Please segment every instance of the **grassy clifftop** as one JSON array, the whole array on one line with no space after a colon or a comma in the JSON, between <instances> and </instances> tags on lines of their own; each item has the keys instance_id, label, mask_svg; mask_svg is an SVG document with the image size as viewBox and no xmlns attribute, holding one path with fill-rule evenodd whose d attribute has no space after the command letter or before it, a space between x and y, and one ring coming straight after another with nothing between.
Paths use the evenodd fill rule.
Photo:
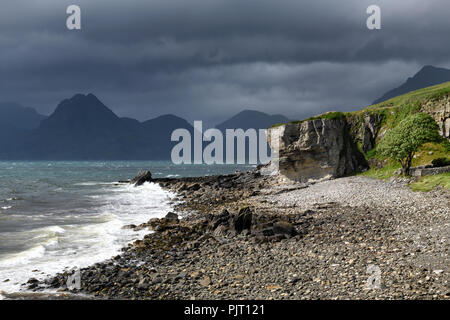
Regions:
<instances>
[{"instance_id":1,"label":"grassy clifftop","mask_svg":"<svg viewBox=\"0 0 450 320\"><path fill-rule=\"evenodd\" d=\"M379 110L407 105L408 104L416 102L433 101L438 101L450 94L450 82L446 82L438 85L425 88L408 93L388 100L378 104L372 105L366 108L361 110L362 111Z\"/></svg>"}]
</instances>

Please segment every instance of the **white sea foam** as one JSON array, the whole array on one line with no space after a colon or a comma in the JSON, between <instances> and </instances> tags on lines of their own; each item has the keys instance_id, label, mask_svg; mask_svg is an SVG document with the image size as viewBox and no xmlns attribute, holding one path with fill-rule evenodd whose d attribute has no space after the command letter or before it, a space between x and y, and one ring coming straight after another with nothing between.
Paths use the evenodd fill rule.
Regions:
<instances>
[{"instance_id":1,"label":"white sea foam","mask_svg":"<svg viewBox=\"0 0 450 320\"><path fill-rule=\"evenodd\" d=\"M128 243L142 237L147 231L135 232L129 229L122 229L125 224L139 224L155 217L163 217L171 208L169 201L173 194L162 189L159 185L152 183L146 183L138 188L130 185L110 186L105 186L109 192L98 201L104 205L92 209L91 223L82 225L74 224L51 226L33 230L32 242L34 246L17 254L5 256L0 260L0 290L9 293L22 290L21 284L32 278L42 279L49 275L61 272L64 268L85 267L108 259L120 253L120 249ZM9 282L3 282L8 278Z\"/></svg>"},{"instance_id":2,"label":"white sea foam","mask_svg":"<svg viewBox=\"0 0 450 320\"><path fill-rule=\"evenodd\" d=\"M65 233L66 231L65 229L59 226L53 226L49 227L46 227L45 229L55 233Z\"/></svg>"},{"instance_id":3,"label":"white sea foam","mask_svg":"<svg viewBox=\"0 0 450 320\"><path fill-rule=\"evenodd\" d=\"M83 182L81 183L76 183L73 185L80 186L89 186L106 185L115 185L118 183L116 182Z\"/></svg>"},{"instance_id":4,"label":"white sea foam","mask_svg":"<svg viewBox=\"0 0 450 320\"><path fill-rule=\"evenodd\" d=\"M8 198L0 201L5 202L13 201L22 200L22 198L15 197L13 198Z\"/></svg>"},{"instance_id":5,"label":"white sea foam","mask_svg":"<svg viewBox=\"0 0 450 320\"><path fill-rule=\"evenodd\" d=\"M46 248L42 245L38 245L29 249L16 254L8 255L6 259L2 259L0 262L0 270L2 270L2 276L4 276L4 272L3 267L13 267L17 266L21 264L25 264L29 263L33 259L39 258L44 255ZM1 281L5 279L1 279Z\"/></svg>"}]
</instances>

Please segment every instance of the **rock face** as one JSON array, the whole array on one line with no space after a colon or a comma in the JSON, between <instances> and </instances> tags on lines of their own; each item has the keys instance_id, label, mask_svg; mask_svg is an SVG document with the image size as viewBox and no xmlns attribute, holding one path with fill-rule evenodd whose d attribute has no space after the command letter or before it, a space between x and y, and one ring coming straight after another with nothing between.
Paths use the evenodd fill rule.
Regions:
<instances>
[{"instance_id":1,"label":"rock face","mask_svg":"<svg viewBox=\"0 0 450 320\"><path fill-rule=\"evenodd\" d=\"M337 119L323 119L309 120L299 123L282 125L274 128L270 128L268 134L269 144L274 148L277 140L279 144L279 153L275 152L273 161L279 164L279 174L291 180L303 182L307 182L340 177L364 169L368 167L366 160L356 146L354 138L350 134L350 127L345 117ZM367 143L368 149L371 144Z\"/></svg>"},{"instance_id":2,"label":"rock face","mask_svg":"<svg viewBox=\"0 0 450 320\"><path fill-rule=\"evenodd\" d=\"M447 96L437 101L430 100L421 107L421 111L422 111L432 116L439 126L440 130L440 134L445 138L450 139L450 96Z\"/></svg>"},{"instance_id":3,"label":"rock face","mask_svg":"<svg viewBox=\"0 0 450 320\"><path fill-rule=\"evenodd\" d=\"M360 116L348 116L346 119L349 125L350 129L350 135L360 144L363 151L367 152L375 148L377 136L379 138L379 134L384 117L381 113L367 113Z\"/></svg>"}]
</instances>

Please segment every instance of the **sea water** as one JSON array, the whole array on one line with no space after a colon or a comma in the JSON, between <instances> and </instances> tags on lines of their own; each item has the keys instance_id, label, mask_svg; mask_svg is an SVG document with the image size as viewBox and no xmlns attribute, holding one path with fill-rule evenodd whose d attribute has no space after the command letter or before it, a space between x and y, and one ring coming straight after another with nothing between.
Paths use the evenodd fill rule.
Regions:
<instances>
[{"instance_id":1,"label":"sea water","mask_svg":"<svg viewBox=\"0 0 450 320\"><path fill-rule=\"evenodd\" d=\"M118 184L116 181L130 179L140 170L151 170L153 177L182 177L232 173L238 170L249 170L253 166L215 165L175 165L169 162L131 162L127 161L105 162L52 162L48 161L30 162L9 162L0 162L0 290L9 293L23 290L22 284L31 278L42 279L65 269L80 268L108 259L119 253L126 244L143 237L148 231L136 232L122 227L128 224L140 224L152 218L164 217L172 208L171 200L175 195L164 190L154 183L147 183L139 187L126 184Z\"/></svg>"}]
</instances>

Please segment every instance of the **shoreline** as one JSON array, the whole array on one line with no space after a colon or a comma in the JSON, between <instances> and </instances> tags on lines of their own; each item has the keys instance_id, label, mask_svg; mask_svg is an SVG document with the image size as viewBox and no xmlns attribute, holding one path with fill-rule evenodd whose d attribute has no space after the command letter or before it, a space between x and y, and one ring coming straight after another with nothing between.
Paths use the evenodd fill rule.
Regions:
<instances>
[{"instance_id":1,"label":"shoreline","mask_svg":"<svg viewBox=\"0 0 450 320\"><path fill-rule=\"evenodd\" d=\"M69 200L62 204L51 197L45 198L45 192L39 199L43 202L34 206L28 206L37 192L29 192L10 214L3 215L2 238L5 245L0 265L0 299L4 298L2 292L9 294L23 291L23 284L33 278L43 280L56 274L62 270L66 271L87 267L121 253L121 249L129 243L141 238L149 232L143 230L139 232L122 229L125 224L139 224L153 217L161 218L173 207L167 203L173 195L162 189L155 183L136 188L129 184L117 184L118 178L109 180L102 171L99 178L85 176L84 182L61 182L62 188L56 196ZM28 225L10 234L3 231L17 224L16 220L24 220ZM12 244L21 243L23 248L9 250L10 240ZM71 190L75 191L73 196Z\"/></svg>"},{"instance_id":2,"label":"shoreline","mask_svg":"<svg viewBox=\"0 0 450 320\"><path fill-rule=\"evenodd\" d=\"M258 170L247 172L220 176L154 179L162 188L177 193L175 211L182 219L172 214L162 219L153 219L138 226L127 226L136 230L148 229L154 232L122 249L122 253L109 260L81 269L81 290L69 291L64 287L68 274L62 273L44 281L28 283L28 289L38 293L45 288L52 288L62 295L83 293L94 299L450 299L448 251L449 211L450 196L447 191L438 190L425 194L414 194L399 182L390 183L356 176L310 184L281 184L273 177L261 176ZM381 288L372 289L367 286L369 265L380 268ZM434 232L427 232L427 228L434 228ZM410 196L418 199L416 204Z\"/></svg>"}]
</instances>

